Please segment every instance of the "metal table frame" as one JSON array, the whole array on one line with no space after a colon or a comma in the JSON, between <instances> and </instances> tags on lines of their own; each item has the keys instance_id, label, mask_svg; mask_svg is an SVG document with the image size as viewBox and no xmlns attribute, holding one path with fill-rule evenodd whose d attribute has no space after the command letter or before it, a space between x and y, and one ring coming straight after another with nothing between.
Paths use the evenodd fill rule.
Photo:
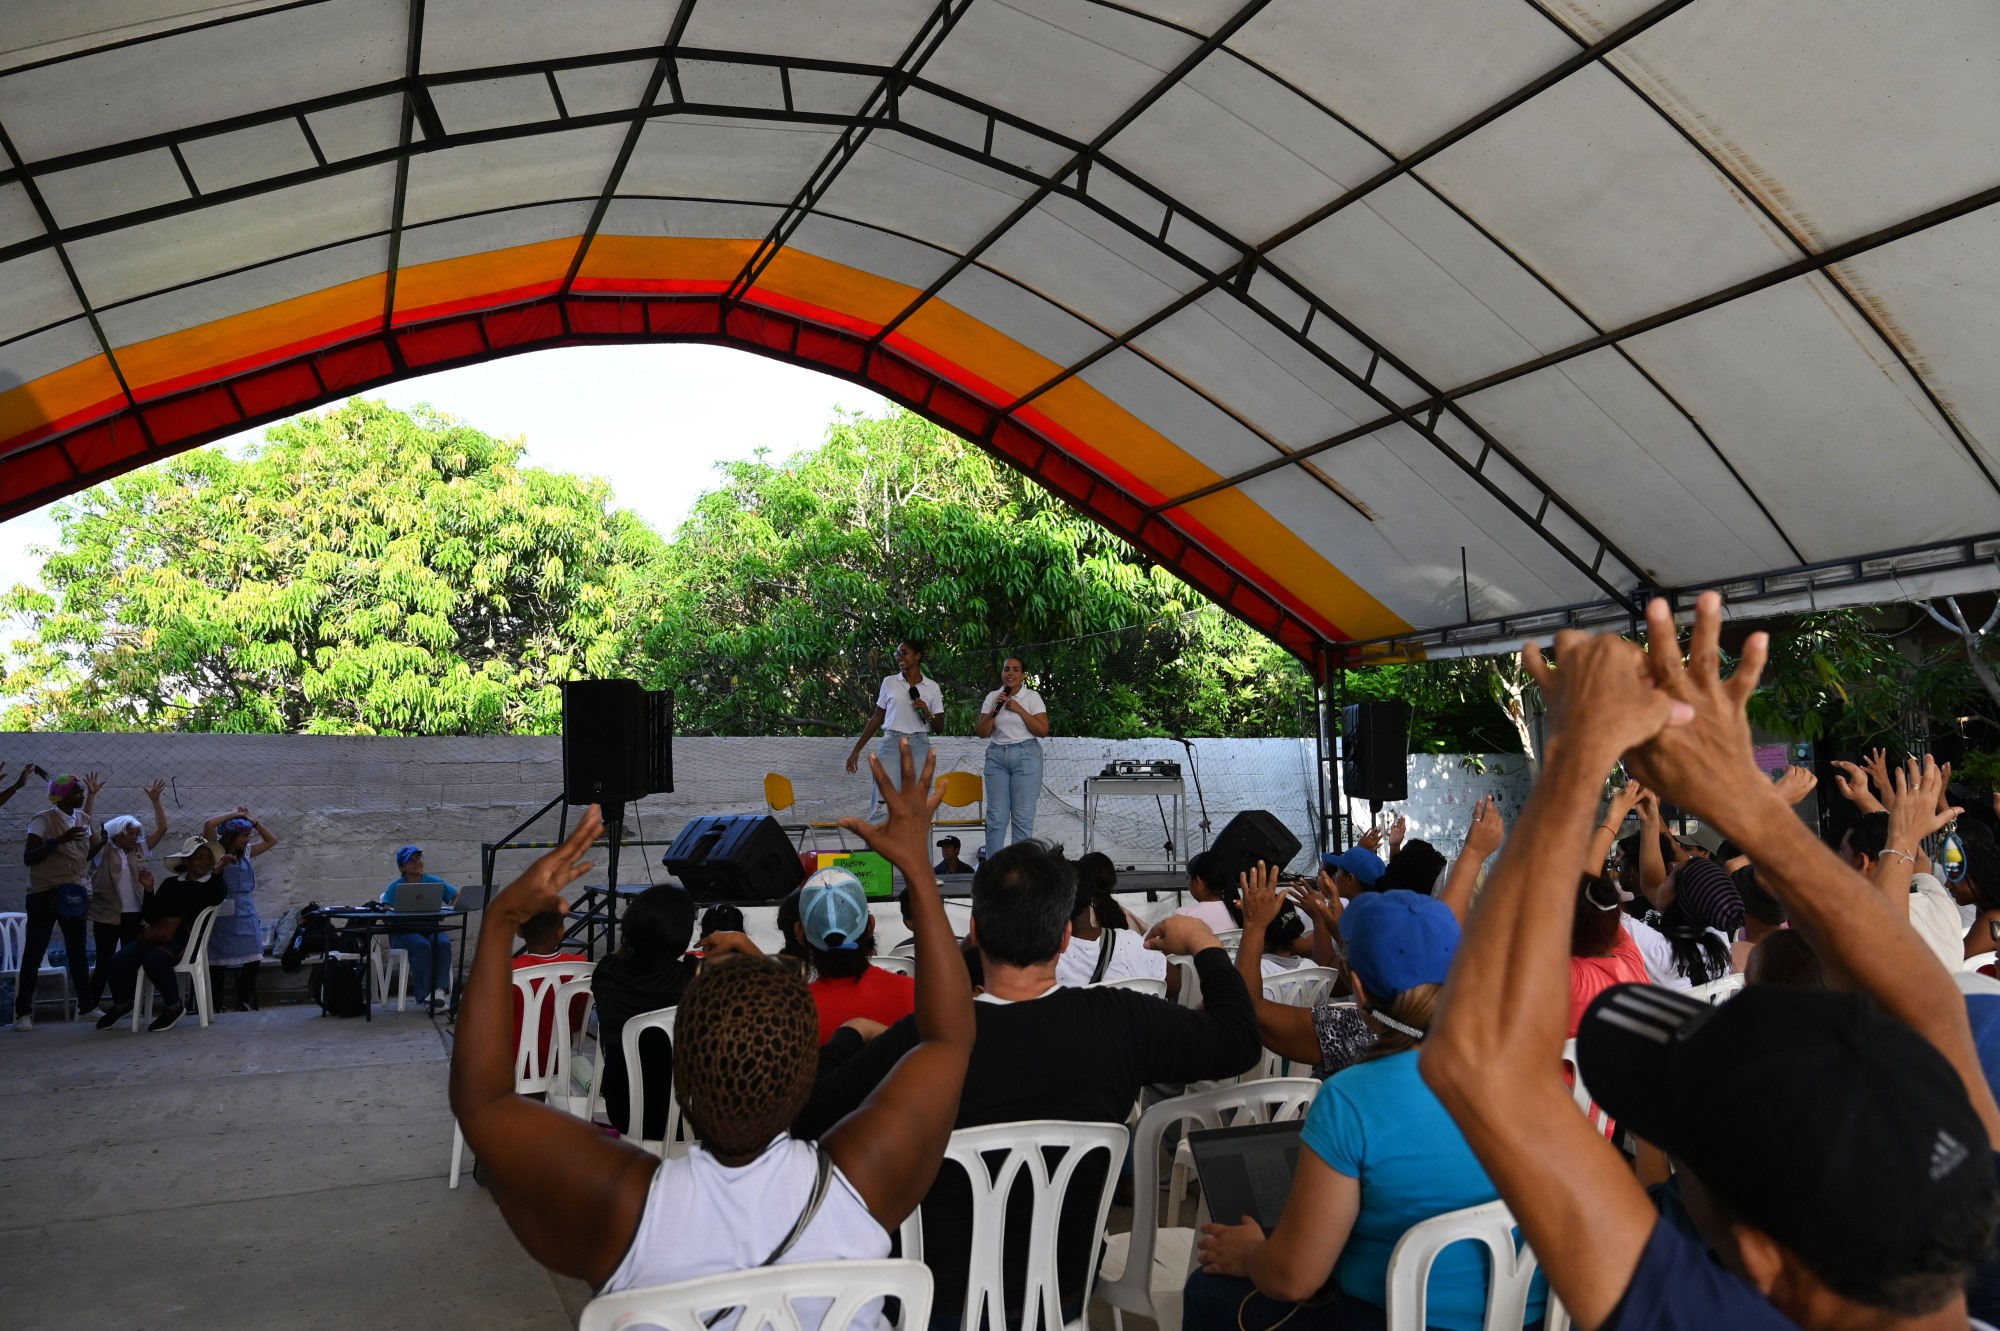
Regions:
<instances>
[{"instance_id":1,"label":"metal table frame","mask_svg":"<svg viewBox=\"0 0 2000 1331\"><path fill-rule=\"evenodd\" d=\"M1171 798L1173 805L1172 821L1174 849L1165 859L1139 860L1127 866L1135 870L1185 871L1188 837L1185 779L1180 777L1108 776L1086 777L1083 784L1083 851L1088 854L1095 849L1097 803L1106 798L1153 797L1157 799Z\"/></svg>"},{"instance_id":2,"label":"metal table frame","mask_svg":"<svg viewBox=\"0 0 2000 1331\"><path fill-rule=\"evenodd\" d=\"M365 929L368 937L361 957L365 1020L372 1022L373 1006L377 1000L373 992L372 944L376 935L388 936L398 932L425 932L425 930L401 930L390 926L408 924L429 924L434 926L429 932L459 934L458 952L461 960L465 949L471 912L463 909L446 909L435 912L391 912L358 907L353 908L323 907L318 911L322 917L343 922L346 929L351 930L358 924ZM454 985L448 1010L455 1018L460 1003L462 988ZM424 1011L429 1012L429 995L423 995ZM322 1009L324 1013L324 995L322 991Z\"/></svg>"}]
</instances>

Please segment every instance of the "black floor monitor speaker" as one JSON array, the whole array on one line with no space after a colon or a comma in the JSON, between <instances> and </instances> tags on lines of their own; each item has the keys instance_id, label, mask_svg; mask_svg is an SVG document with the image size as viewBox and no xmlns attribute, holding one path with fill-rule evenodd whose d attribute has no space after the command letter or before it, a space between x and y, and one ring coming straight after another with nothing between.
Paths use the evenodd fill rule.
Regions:
<instances>
[{"instance_id":1,"label":"black floor monitor speaker","mask_svg":"<svg viewBox=\"0 0 2000 1331\"><path fill-rule=\"evenodd\" d=\"M1225 826L1208 849L1208 884L1213 889L1236 888L1240 875L1251 871L1259 861L1282 868L1299 854L1303 844L1281 821L1265 810L1247 810L1237 814Z\"/></svg>"},{"instance_id":2,"label":"black floor monitor speaker","mask_svg":"<svg viewBox=\"0 0 2000 1331\"><path fill-rule=\"evenodd\" d=\"M769 815L709 815L694 819L681 830L666 853L664 865L700 903L780 901L805 879L799 854L779 823Z\"/></svg>"},{"instance_id":3,"label":"black floor monitor speaker","mask_svg":"<svg viewBox=\"0 0 2000 1331\"><path fill-rule=\"evenodd\" d=\"M1342 784L1344 796L1377 804L1405 801L1408 797L1408 740L1411 714L1408 704L1400 701L1369 701L1349 705L1344 709L1341 728L1343 747Z\"/></svg>"},{"instance_id":4,"label":"black floor monitor speaker","mask_svg":"<svg viewBox=\"0 0 2000 1331\"><path fill-rule=\"evenodd\" d=\"M563 761L565 802L575 805L620 805L648 795L673 791L672 757L673 697L672 691L648 691L630 679L566 681L563 686Z\"/></svg>"}]
</instances>

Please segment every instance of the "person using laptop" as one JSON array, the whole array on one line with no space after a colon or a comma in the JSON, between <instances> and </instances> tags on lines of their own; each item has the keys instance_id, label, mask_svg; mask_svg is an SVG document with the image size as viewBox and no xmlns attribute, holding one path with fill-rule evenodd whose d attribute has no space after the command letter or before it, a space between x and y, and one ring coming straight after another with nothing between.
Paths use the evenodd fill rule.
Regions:
<instances>
[{"instance_id":1,"label":"person using laptop","mask_svg":"<svg viewBox=\"0 0 2000 1331\"><path fill-rule=\"evenodd\" d=\"M428 996L431 1009L439 1012L448 1006L452 952L447 935L413 922L395 926L390 938L390 947L408 952L412 992ZM389 884L379 899L396 913L427 913L452 907L460 890L445 879L426 873L422 848L406 844L395 853L400 876Z\"/></svg>"},{"instance_id":2,"label":"person using laptop","mask_svg":"<svg viewBox=\"0 0 2000 1331\"><path fill-rule=\"evenodd\" d=\"M1407 1229L1437 1215L1497 1200L1499 1193L1444 1107L1418 1073L1418 1051L1430 1027L1460 936L1459 922L1445 901L1405 890L1366 893L1348 904L1340 918L1357 1001L1378 1039L1356 1064L1327 1079L1303 1123L1297 1169L1281 1217L1268 1235L1254 1216L1218 1216L1198 1236L1200 1268L1186 1282L1183 1324L1190 1331L1268 1331L1282 1323L1293 1331L1378 1331L1385 1326L1389 1256ZM1426 1326L1450 1331L1478 1331L1485 1326L1487 1278L1484 1254L1463 1243L1441 1253L1429 1275ZM1546 1295L1538 1282L1529 1300L1526 1323L1540 1322ZM1274 873L1260 866L1259 896L1269 892Z\"/></svg>"}]
</instances>

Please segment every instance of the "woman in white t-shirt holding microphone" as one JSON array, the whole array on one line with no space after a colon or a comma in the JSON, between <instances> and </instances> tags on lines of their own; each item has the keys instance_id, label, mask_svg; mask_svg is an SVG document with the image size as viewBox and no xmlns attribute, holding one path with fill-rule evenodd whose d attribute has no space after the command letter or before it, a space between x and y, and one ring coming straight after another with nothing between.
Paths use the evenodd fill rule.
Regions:
<instances>
[{"instance_id":1,"label":"woman in white t-shirt holding microphone","mask_svg":"<svg viewBox=\"0 0 2000 1331\"><path fill-rule=\"evenodd\" d=\"M974 733L981 739L991 739L984 764L985 853L989 858L1010 842L1032 839L1035 817L1042 786L1043 758L1040 741L1050 733L1045 703L1038 692L1024 686L1025 664L1019 655L1011 655L1003 662L1002 687L986 695Z\"/></svg>"}]
</instances>

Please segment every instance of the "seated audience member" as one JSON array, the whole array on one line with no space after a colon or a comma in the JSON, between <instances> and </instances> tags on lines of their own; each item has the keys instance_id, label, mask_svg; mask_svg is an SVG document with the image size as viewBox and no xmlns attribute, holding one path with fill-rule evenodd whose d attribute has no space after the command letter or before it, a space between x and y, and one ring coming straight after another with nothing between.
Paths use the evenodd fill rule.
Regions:
<instances>
[{"instance_id":1,"label":"seated audience member","mask_svg":"<svg viewBox=\"0 0 2000 1331\"><path fill-rule=\"evenodd\" d=\"M1219 933L1243 929L1245 920L1237 897L1238 884L1209 880L1220 872L1220 863L1212 853L1204 850L1191 857L1187 865L1189 892L1196 902L1172 912L1175 916L1198 919ZM1269 927L1261 963L1267 976L1298 967L1313 950L1310 925L1301 913L1295 909L1282 911Z\"/></svg>"},{"instance_id":2,"label":"seated audience member","mask_svg":"<svg viewBox=\"0 0 2000 1331\"><path fill-rule=\"evenodd\" d=\"M428 999L434 1013L448 1006L452 951L447 934L414 922L394 927L389 939L390 947L408 952L412 992ZM378 899L393 909L398 907L400 894L406 885L436 885L441 888L443 905L448 908L454 905L460 889L441 878L425 872L423 850L415 845L402 846L395 854L400 876L387 887Z\"/></svg>"},{"instance_id":3,"label":"seated audience member","mask_svg":"<svg viewBox=\"0 0 2000 1331\"><path fill-rule=\"evenodd\" d=\"M810 992L819 1013L819 1043L824 1045L845 1022L858 1018L886 1026L911 1014L914 1003L914 983L911 977L873 965L875 931L863 884L850 872L834 866L814 873L800 890L799 920L792 928L809 955ZM732 954L762 957L762 950L742 932L707 935L701 943L709 956Z\"/></svg>"},{"instance_id":4,"label":"seated audience member","mask_svg":"<svg viewBox=\"0 0 2000 1331\"><path fill-rule=\"evenodd\" d=\"M1495 1181L1555 1292L1581 1328L1950 1331L1968 1327L1966 1280L1988 1258L2000 1211L1991 1144L2000 1122L1956 986L1890 900L1822 846L1757 766L1745 708L1768 650L1765 634L1749 635L1733 678L1720 678L1721 599L1710 591L1698 599L1687 663L1666 601L1648 606L1650 653L1613 636L1559 634L1555 669L1532 647L1523 655L1547 702L1547 741L1539 780L1461 944L1420 1068ZM1586 842L1604 772L1622 757L1650 788L1724 833L1744 850L1822 960L1860 993L1755 984L1718 1007L1653 987L1615 986L1595 999L1577 1035L1580 1073L1605 1111L1672 1158L1690 1227L1662 1217L1621 1155L1575 1111L1559 1063L1566 1006L1554 973L1568 947L1563 915L1575 890L1546 866L1567 861ZM1897 824L1914 841L1942 825L1934 807Z\"/></svg>"},{"instance_id":5,"label":"seated audience member","mask_svg":"<svg viewBox=\"0 0 2000 1331\"><path fill-rule=\"evenodd\" d=\"M1268 1237L1253 1220L1202 1225L1198 1269L1186 1282L1183 1324L1191 1331L1229 1331L1287 1323L1290 1327L1334 1331L1385 1327L1389 1257L1408 1228L1440 1214L1497 1200L1498 1192L1446 1110L1419 1075L1418 1050L1430 1027L1461 931L1447 904L1426 894L1391 889L1358 898L1341 917L1357 998L1378 1039L1354 1065L1328 1079L1305 1118L1302 1150L1281 1220ZM1443 1331L1478 1331L1485 1326L1488 1258L1467 1244L1446 1249L1429 1272L1425 1324ZM1538 1282L1527 1306L1527 1322L1540 1320L1545 1294Z\"/></svg>"},{"instance_id":6,"label":"seated audience member","mask_svg":"<svg viewBox=\"0 0 2000 1331\"><path fill-rule=\"evenodd\" d=\"M793 967L803 975L810 972L811 954L799 935L801 891L796 889L779 902L775 914L774 924L781 941L777 959ZM808 877L818 869L812 869L807 872Z\"/></svg>"},{"instance_id":7,"label":"seated audience member","mask_svg":"<svg viewBox=\"0 0 2000 1331\"><path fill-rule=\"evenodd\" d=\"M905 928L911 931L909 935L890 949L891 955L909 955L914 951L915 936L912 915L912 905L906 888L896 895L896 900L900 917Z\"/></svg>"},{"instance_id":8,"label":"seated audience member","mask_svg":"<svg viewBox=\"0 0 2000 1331\"><path fill-rule=\"evenodd\" d=\"M1962 881L1970 890L1970 899L1975 912L1974 918L1964 937L1963 952L1966 960L1993 952L2000 946L2000 847L1991 842L1967 839L1964 844L1966 870Z\"/></svg>"},{"instance_id":9,"label":"seated audience member","mask_svg":"<svg viewBox=\"0 0 2000 1331\"><path fill-rule=\"evenodd\" d=\"M1746 972L1750 952L1765 938L1783 929L1788 918L1783 904L1758 881L1754 864L1747 863L1730 873L1744 912L1741 936L1732 946L1731 971Z\"/></svg>"},{"instance_id":10,"label":"seated audience member","mask_svg":"<svg viewBox=\"0 0 2000 1331\"><path fill-rule=\"evenodd\" d=\"M1953 968L1964 959L1964 930L1954 898L1930 872L1921 846L1899 847L1890 843L1891 815L1887 810L1866 814L1844 832L1839 842L1841 857L1862 876L1880 884L1886 866L1909 872L1908 891L1899 891L1898 899L1911 926L1945 965ZM1896 795L1892 791L1881 794L1884 805L1892 805Z\"/></svg>"},{"instance_id":11,"label":"seated audience member","mask_svg":"<svg viewBox=\"0 0 2000 1331\"><path fill-rule=\"evenodd\" d=\"M1147 945L1171 954L1192 956L1207 1007L1199 1011L1123 989L1060 986L1055 977L1077 898L1073 867L1048 845L1034 840L1012 843L987 859L973 879L970 941L980 952L984 991L975 1007L977 1038L958 1109L956 1127L1039 1119L1124 1123L1143 1086L1232 1077L1257 1063L1260 1049L1250 997L1211 927L1196 918L1171 914L1154 927ZM815 1137L845 1116L907 1056L919 1032L907 1018L869 1042L851 1029L837 1032L822 1065L829 1068L793 1127L803 1137ZM963 1309L971 1236L971 1195L962 1170L945 1169L922 1205L925 1259L935 1277L934 1325L955 1327ZM1084 1262L1096 1260L1095 1191L1102 1186L1104 1162L1090 1158L1079 1165L1060 1227L1062 1302L1076 1315ZM1010 1288L1019 1284L1018 1248L1009 1251Z\"/></svg>"},{"instance_id":12,"label":"seated audience member","mask_svg":"<svg viewBox=\"0 0 2000 1331\"><path fill-rule=\"evenodd\" d=\"M630 903L622 920L619 949L599 962L592 973L592 990L598 1018L601 1093L608 1119L622 1133L651 1141L663 1140L673 1082L673 1046L665 1031L646 1031L640 1036L639 1053L642 1069L646 1123L637 1125L629 1123L630 1071L624 1059L623 1034L625 1023L642 1014L679 1005L700 964L687 954L696 921L693 899L679 885L663 884L649 888Z\"/></svg>"},{"instance_id":13,"label":"seated audience member","mask_svg":"<svg viewBox=\"0 0 2000 1331\"><path fill-rule=\"evenodd\" d=\"M451 1106L469 1144L485 1164L501 1214L533 1258L608 1293L770 1265L888 1256L892 1233L931 1187L950 1134L975 1029L970 991L926 856L933 763L927 760L919 781L904 743L900 788L872 763L889 812L883 827L845 823L894 864L918 895L919 958L915 1036L907 1055L854 1111L826 1129L815 1146L785 1131L812 1088L817 1018L804 982L781 963L756 957L712 961L689 986L678 1011L676 1093L696 1141L685 1157L661 1160L570 1115L515 1094L507 1021L505 933L536 913L563 910L560 892L590 867L580 861L603 827L593 807L558 851L542 858L489 905L462 1008L451 1072ZM858 1321L876 1326L880 1307L870 1307Z\"/></svg>"},{"instance_id":14,"label":"seated audience member","mask_svg":"<svg viewBox=\"0 0 2000 1331\"><path fill-rule=\"evenodd\" d=\"M1275 1002L1263 990L1264 935L1284 904L1275 868L1261 864L1243 880L1239 894L1246 922L1236 961L1237 970L1252 998L1263 1046L1324 1079L1351 1065L1375 1043L1376 1031L1353 1002L1324 1001L1310 1008ZM1316 886L1293 891L1298 906L1315 919L1315 963L1348 969L1345 955L1322 946L1337 937L1345 904L1336 893L1324 892Z\"/></svg>"},{"instance_id":15,"label":"seated audience member","mask_svg":"<svg viewBox=\"0 0 2000 1331\"><path fill-rule=\"evenodd\" d=\"M97 1022L97 1030L110 1029L130 1014L135 1003L137 978L142 969L155 985L161 1005L148 1029L155 1032L169 1030L186 1014L175 968L189 942L195 918L205 909L222 904L227 888L216 871L218 857L215 846L197 835L186 839L179 852L164 859L172 875L145 898L140 909L145 922L138 937L120 949L104 968L111 1001Z\"/></svg>"},{"instance_id":16,"label":"seated audience member","mask_svg":"<svg viewBox=\"0 0 2000 1331\"><path fill-rule=\"evenodd\" d=\"M1645 964L1630 934L1622 926L1622 905L1628 895L1611 878L1587 876L1573 895L1569 968L1570 1001L1567 1034L1574 1035L1584 1012L1596 995L1617 984L1649 982Z\"/></svg>"},{"instance_id":17,"label":"seated audience member","mask_svg":"<svg viewBox=\"0 0 2000 1331\"><path fill-rule=\"evenodd\" d=\"M1447 864L1445 856L1425 840L1410 840L1403 844L1392 856L1373 888L1378 891L1406 890L1427 896L1433 895Z\"/></svg>"},{"instance_id":18,"label":"seated audience member","mask_svg":"<svg viewBox=\"0 0 2000 1331\"><path fill-rule=\"evenodd\" d=\"M1691 854L1680 862L1667 880L1672 899L1650 920L1664 937L1672 954L1672 976L1691 987L1712 982L1730 974L1732 938L1743 922L1744 910L1732 879L1716 860Z\"/></svg>"},{"instance_id":19,"label":"seated audience member","mask_svg":"<svg viewBox=\"0 0 2000 1331\"><path fill-rule=\"evenodd\" d=\"M1193 902L1172 912L1175 916L1198 919L1218 934L1241 928L1241 920L1222 890L1207 880L1213 861L1210 852L1202 851L1189 858L1186 865L1187 891Z\"/></svg>"},{"instance_id":20,"label":"seated audience member","mask_svg":"<svg viewBox=\"0 0 2000 1331\"><path fill-rule=\"evenodd\" d=\"M1778 984L1810 988L1827 988L1823 968L1816 953L1802 933L1786 929L1775 929L1768 933L1751 948L1743 972L1745 985Z\"/></svg>"},{"instance_id":21,"label":"seated audience member","mask_svg":"<svg viewBox=\"0 0 2000 1331\"><path fill-rule=\"evenodd\" d=\"M1373 851L1358 845L1343 852L1322 854L1320 865L1321 888L1334 891L1342 898L1350 901L1362 893L1374 889L1386 870L1386 865Z\"/></svg>"},{"instance_id":22,"label":"seated audience member","mask_svg":"<svg viewBox=\"0 0 2000 1331\"><path fill-rule=\"evenodd\" d=\"M934 844L940 855L940 860L934 865L934 872L940 875L947 874L971 874L974 867L960 858L961 844L960 839L954 835L948 835Z\"/></svg>"},{"instance_id":23,"label":"seated audience member","mask_svg":"<svg viewBox=\"0 0 2000 1331\"><path fill-rule=\"evenodd\" d=\"M517 932L523 946L513 957L512 966L516 970L538 965L555 964L587 965L590 959L580 951L566 951L562 948L565 916L550 912L535 916L523 922ZM539 1038L539 1058L546 1066L554 1038L555 1009L552 1003L545 1000L541 1015ZM572 1000L569 1026L572 1038L580 1034L590 1007L590 999L580 993ZM518 1043L525 1000L517 987L514 994L515 1032Z\"/></svg>"},{"instance_id":24,"label":"seated audience member","mask_svg":"<svg viewBox=\"0 0 2000 1331\"><path fill-rule=\"evenodd\" d=\"M1080 986L1134 978L1158 979L1168 984L1170 992L1177 992L1179 975L1160 952L1147 948L1142 933L1127 928L1127 915L1111 893L1116 884L1116 871L1108 857L1097 851L1080 858L1075 867L1077 886L1074 911L1070 920L1071 941L1058 958L1056 978L1059 985Z\"/></svg>"},{"instance_id":25,"label":"seated audience member","mask_svg":"<svg viewBox=\"0 0 2000 1331\"><path fill-rule=\"evenodd\" d=\"M744 915L739 907L729 904L717 904L703 910L698 927L698 936L704 937L719 932L744 932L746 927Z\"/></svg>"}]
</instances>

